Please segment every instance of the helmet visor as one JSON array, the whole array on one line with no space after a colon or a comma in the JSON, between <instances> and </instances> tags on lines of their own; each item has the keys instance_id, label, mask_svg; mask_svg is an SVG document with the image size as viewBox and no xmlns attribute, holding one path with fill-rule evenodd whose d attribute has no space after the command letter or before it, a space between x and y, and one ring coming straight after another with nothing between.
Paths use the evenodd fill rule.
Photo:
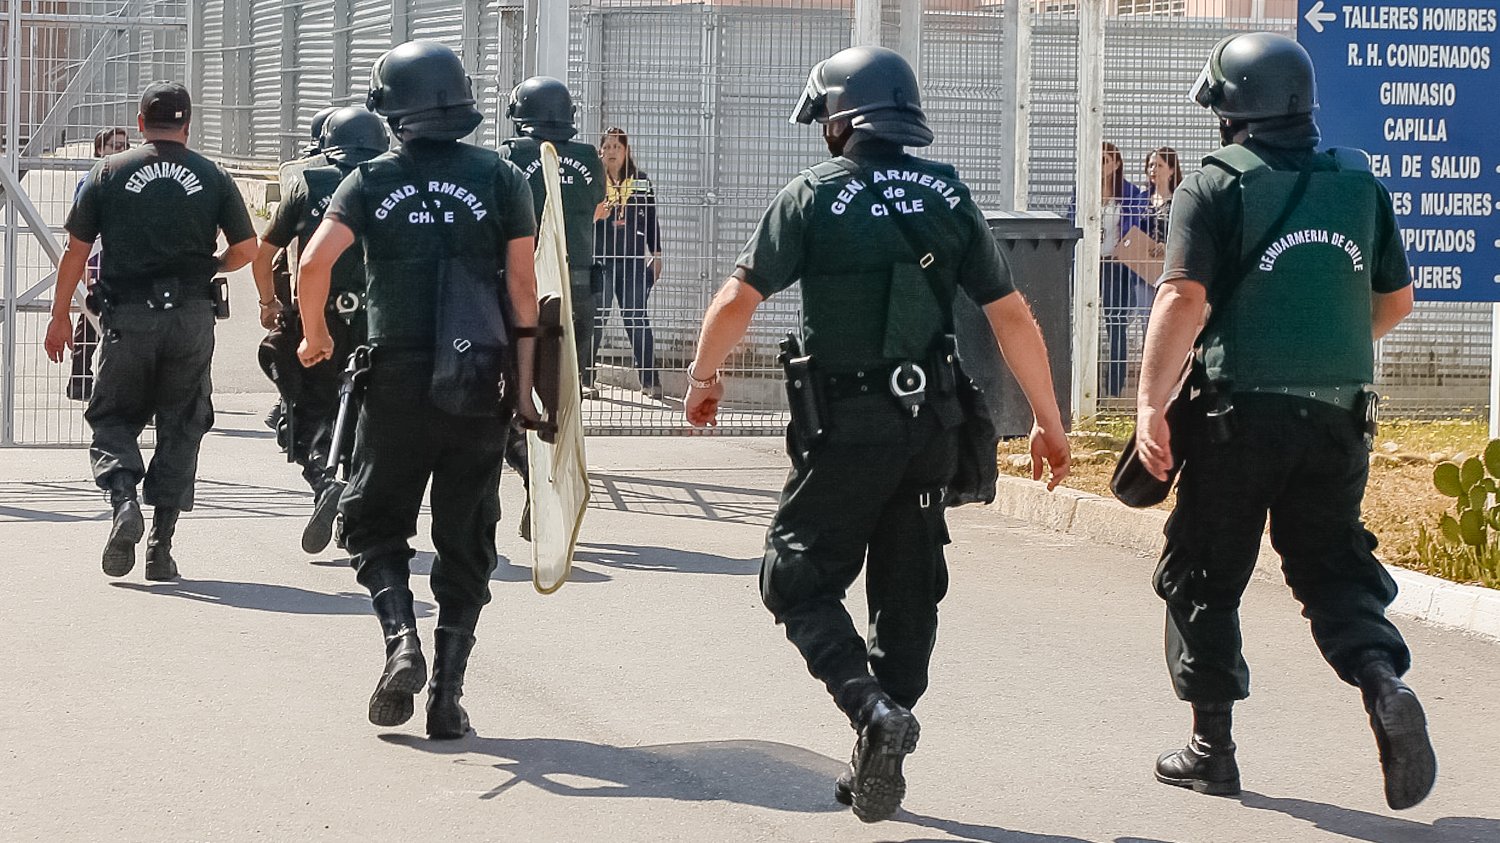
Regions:
<instances>
[{"instance_id":1,"label":"helmet visor","mask_svg":"<svg viewBox=\"0 0 1500 843\"><path fill-rule=\"evenodd\" d=\"M1222 91L1222 83L1216 81L1212 68L1214 62L1210 60L1204 67L1194 83L1190 92L1191 99L1200 106L1207 109L1212 108L1219 98Z\"/></svg>"},{"instance_id":2,"label":"helmet visor","mask_svg":"<svg viewBox=\"0 0 1500 843\"><path fill-rule=\"evenodd\" d=\"M806 125L827 117L827 91L820 82L820 72L825 62L819 62L811 71L803 92L795 106L788 122Z\"/></svg>"}]
</instances>

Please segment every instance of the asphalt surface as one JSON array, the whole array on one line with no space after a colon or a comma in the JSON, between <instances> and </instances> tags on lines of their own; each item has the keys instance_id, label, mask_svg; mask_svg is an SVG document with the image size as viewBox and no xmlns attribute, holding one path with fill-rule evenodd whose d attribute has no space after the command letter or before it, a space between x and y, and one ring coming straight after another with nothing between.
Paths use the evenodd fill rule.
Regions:
<instances>
[{"instance_id":1,"label":"asphalt surface","mask_svg":"<svg viewBox=\"0 0 1500 843\"><path fill-rule=\"evenodd\" d=\"M1187 738L1188 708L1172 698L1161 659L1162 608L1149 587L1150 559L1025 527L979 508L952 514L951 577L929 695L918 708L923 741L908 763L909 798L896 820L866 827L831 799L831 785L852 747L852 732L759 603L756 581L763 533L785 470L775 439L590 438L594 493L572 582L550 597L532 591L525 545L513 536L520 487L507 475L493 600L481 622L464 698L478 733L456 743L423 739L420 715L394 731L368 725L364 709L383 657L378 627L343 558L302 555L297 540L311 501L260 423L269 395L219 395L217 425L203 446L199 508L184 518L176 545L183 581L146 585L137 570L113 582L98 570L107 517L80 450L0 451L0 545L9 549L10 577L0 628L12 649L0 694L0 838L7 840L316 840L755 841L965 840L992 843L1169 843L1356 840L1380 843L1475 843L1500 839L1500 668L1495 645L1406 622L1417 666L1409 678L1427 705L1442 766L1438 788L1423 806L1397 815L1384 807L1375 749L1355 690L1341 685L1319 658L1284 587L1253 583L1243 611L1256 694L1236 711L1245 796L1211 798L1155 784L1150 762ZM413 583L427 640L436 613L425 581L432 544L420 535ZM850 608L864 615L857 585Z\"/></svg>"}]
</instances>

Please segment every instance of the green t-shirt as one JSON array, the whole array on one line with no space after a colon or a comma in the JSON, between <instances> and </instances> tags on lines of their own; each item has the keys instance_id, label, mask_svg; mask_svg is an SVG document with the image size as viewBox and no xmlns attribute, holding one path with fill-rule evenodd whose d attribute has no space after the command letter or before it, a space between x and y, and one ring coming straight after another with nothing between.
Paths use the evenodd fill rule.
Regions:
<instances>
[{"instance_id":1,"label":"green t-shirt","mask_svg":"<svg viewBox=\"0 0 1500 843\"><path fill-rule=\"evenodd\" d=\"M327 210L337 188L349 171L333 165L298 169L284 186L282 198L263 237L265 242L283 249L296 240L299 254L304 250ZM333 295L346 291L359 292L365 289L365 273L360 249L348 249L339 259L332 270L330 290Z\"/></svg>"},{"instance_id":2,"label":"green t-shirt","mask_svg":"<svg viewBox=\"0 0 1500 843\"><path fill-rule=\"evenodd\" d=\"M924 358L943 333L952 331L951 298L960 287L981 307L1015 292L1009 270L980 211L951 166L895 152L862 155L856 150L799 174L775 197L737 261L747 283L767 298L801 281L805 348L833 371L877 364L884 360ZM907 238L934 258L925 271ZM905 236L891 215L900 214L909 233Z\"/></svg>"},{"instance_id":3,"label":"green t-shirt","mask_svg":"<svg viewBox=\"0 0 1500 843\"><path fill-rule=\"evenodd\" d=\"M130 151L106 157L96 164L80 189L65 225L71 235L87 243L102 238L100 280L118 292L147 289L155 278L175 277L208 282L218 270L216 253L221 230L230 245L254 238L255 232L239 190L227 172L213 162L175 141L148 142Z\"/></svg>"},{"instance_id":4,"label":"green t-shirt","mask_svg":"<svg viewBox=\"0 0 1500 843\"><path fill-rule=\"evenodd\" d=\"M569 264L575 268L589 267L595 260L594 215L596 207L606 198L602 164L597 149L587 144L575 141L553 142L559 155L561 188L564 208L564 222ZM537 221L541 220L546 199L545 180L540 170L541 158L541 141L530 137L518 137L503 141L499 153L518 168L530 184Z\"/></svg>"}]
</instances>

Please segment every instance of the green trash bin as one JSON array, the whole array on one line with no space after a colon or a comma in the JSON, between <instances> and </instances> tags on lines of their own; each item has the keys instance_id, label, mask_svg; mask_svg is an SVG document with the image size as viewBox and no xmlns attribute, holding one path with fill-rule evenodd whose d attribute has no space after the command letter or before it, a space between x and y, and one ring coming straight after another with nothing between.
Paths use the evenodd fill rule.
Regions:
<instances>
[{"instance_id":1,"label":"green trash bin","mask_svg":"<svg viewBox=\"0 0 1500 843\"><path fill-rule=\"evenodd\" d=\"M1056 393L1065 425L1070 427L1072 418L1072 273L1075 245L1083 231L1063 216L1040 212L985 212L986 220L1009 266L1016 287L1028 301L1045 338ZM1031 430L1032 416L1026 397L1004 363L985 315L967 296L961 295L955 300L955 320L960 356L966 371L982 388L1001 437L1027 436Z\"/></svg>"}]
</instances>

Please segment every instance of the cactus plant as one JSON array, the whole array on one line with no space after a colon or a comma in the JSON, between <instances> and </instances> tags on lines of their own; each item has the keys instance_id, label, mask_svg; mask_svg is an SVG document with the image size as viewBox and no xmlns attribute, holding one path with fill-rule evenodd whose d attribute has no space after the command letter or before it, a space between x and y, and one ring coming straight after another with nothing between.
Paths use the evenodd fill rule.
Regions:
<instances>
[{"instance_id":1,"label":"cactus plant","mask_svg":"<svg viewBox=\"0 0 1500 843\"><path fill-rule=\"evenodd\" d=\"M1479 580L1488 583L1495 579L1494 572L1500 571L1500 438L1489 442L1481 457L1458 455L1458 460L1439 463L1433 470L1433 484L1437 491L1453 500L1453 510L1442 515L1435 533L1423 527L1419 541L1419 555L1436 568L1478 575Z\"/></svg>"}]
</instances>

